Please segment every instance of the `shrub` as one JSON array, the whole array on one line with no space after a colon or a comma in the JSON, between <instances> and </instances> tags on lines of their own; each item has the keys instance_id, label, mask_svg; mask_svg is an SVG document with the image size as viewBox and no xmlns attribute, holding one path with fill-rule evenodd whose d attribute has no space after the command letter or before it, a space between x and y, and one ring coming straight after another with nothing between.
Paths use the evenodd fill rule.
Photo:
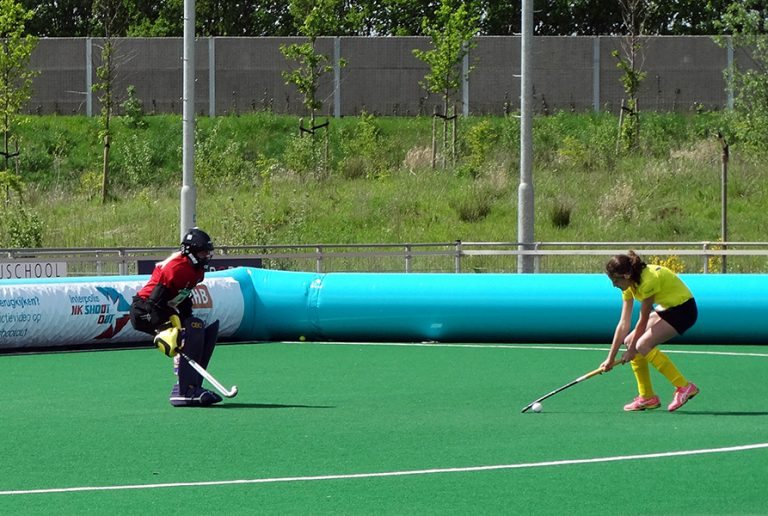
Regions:
<instances>
[{"instance_id":1,"label":"shrub","mask_svg":"<svg viewBox=\"0 0 768 516\"><path fill-rule=\"evenodd\" d=\"M638 214L638 210L636 205L635 192L631 184L625 182L621 182L608 191L601 199L598 208L598 212L601 220L605 222L611 222L615 221L630 222L637 218Z\"/></svg>"},{"instance_id":2,"label":"shrub","mask_svg":"<svg viewBox=\"0 0 768 516\"><path fill-rule=\"evenodd\" d=\"M122 168L129 184L135 186L149 186L157 183L158 179L157 168L155 163L153 163L152 150L147 140L135 134L131 134L123 145L118 148L118 152L122 160Z\"/></svg>"},{"instance_id":3,"label":"shrub","mask_svg":"<svg viewBox=\"0 0 768 516\"><path fill-rule=\"evenodd\" d=\"M313 138L297 136L293 136L289 140L283 155L283 161L287 169L303 176L312 173L317 174L320 153L317 145L313 143Z\"/></svg>"},{"instance_id":4,"label":"shrub","mask_svg":"<svg viewBox=\"0 0 768 516\"><path fill-rule=\"evenodd\" d=\"M43 223L36 213L26 209L22 206L18 206L8 210L3 216L7 229L7 233L2 240L2 247L15 248L39 248L43 246Z\"/></svg>"},{"instance_id":5,"label":"shrub","mask_svg":"<svg viewBox=\"0 0 768 516\"><path fill-rule=\"evenodd\" d=\"M403 162L403 167L410 172L414 172L421 169L429 169L432 165L432 156L430 147L420 147L411 147L407 152Z\"/></svg>"},{"instance_id":6,"label":"shrub","mask_svg":"<svg viewBox=\"0 0 768 516\"><path fill-rule=\"evenodd\" d=\"M135 86L129 85L127 88L127 99L121 103L121 107L123 110L127 127L135 129L142 129L147 127L147 123L144 119L144 115L143 102L137 97Z\"/></svg>"},{"instance_id":7,"label":"shrub","mask_svg":"<svg viewBox=\"0 0 768 516\"><path fill-rule=\"evenodd\" d=\"M550 220L553 226L557 228L564 228L569 226L571 221L571 216L573 209L569 203L561 202L557 202L550 210Z\"/></svg>"},{"instance_id":8,"label":"shrub","mask_svg":"<svg viewBox=\"0 0 768 516\"><path fill-rule=\"evenodd\" d=\"M102 181L102 172L98 170L89 170L84 172L79 176L78 191L88 199L92 199L101 195Z\"/></svg>"},{"instance_id":9,"label":"shrub","mask_svg":"<svg viewBox=\"0 0 768 516\"><path fill-rule=\"evenodd\" d=\"M353 180L367 177L370 164L363 157L357 156L350 156L342 161L341 166L341 174L344 179Z\"/></svg>"},{"instance_id":10,"label":"shrub","mask_svg":"<svg viewBox=\"0 0 768 516\"><path fill-rule=\"evenodd\" d=\"M489 120L483 120L473 125L466 131L465 140L465 144L467 151L467 172L474 177L479 175L487 160L491 151L498 139L498 135Z\"/></svg>"},{"instance_id":11,"label":"shrub","mask_svg":"<svg viewBox=\"0 0 768 516\"><path fill-rule=\"evenodd\" d=\"M677 255L673 255L666 258L662 258L658 256L650 256L647 263L652 264L660 265L668 268L676 273L684 273L686 269L685 265Z\"/></svg>"},{"instance_id":12,"label":"shrub","mask_svg":"<svg viewBox=\"0 0 768 516\"><path fill-rule=\"evenodd\" d=\"M449 201L449 205L457 214L459 219L463 222L476 222L481 220L488 216L491 212L494 195L485 188L473 186L462 189L457 197L455 197Z\"/></svg>"},{"instance_id":13,"label":"shrub","mask_svg":"<svg viewBox=\"0 0 768 516\"><path fill-rule=\"evenodd\" d=\"M272 184L273 178L277 175L280 170L280 164L278 160L274 158L268 158L261 153L255 163L255 167L261 180L262 190L267 195L271 193Z\"/></svg>"},{"instance_id":14,"label":"shrub","mask_svg":"<svg viewBox=\"0 0 768 516\"><path fill-rule=\"evenodd\" d=\"M341 150L343 157L342 174L349 178L364 176L370 178L380 177L386 174L389 165L387 157L387 152L379 128L373 115L363 112L360 116L357 124L341 131Z\"/></svg>"},{"instance_id":15,"label":"shrub","mask_svg":"<svg viewBox=\"0 0 768 516\"><path fill-rule=\"evenodd\" d=\"M238 140L223 135L221 119L213 127L208 134L198 128L195 159L195 173L197 181L204 186L218 188L223 182L232 181L240 184L254 181L253 167L245 160L242 150L242 146Z\"/></svg>"}]
</instances>

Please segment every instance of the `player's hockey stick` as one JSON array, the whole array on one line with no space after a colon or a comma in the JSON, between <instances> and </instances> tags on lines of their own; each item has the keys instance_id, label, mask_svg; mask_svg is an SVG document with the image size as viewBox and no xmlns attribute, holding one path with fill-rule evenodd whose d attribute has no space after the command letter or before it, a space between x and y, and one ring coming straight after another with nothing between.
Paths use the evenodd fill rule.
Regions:
<instances>
[{"instance_id":1,"label":"player's hockey stick","mask_svg":"<svg viewBox=\"0 0 768 516\"><path fill-rule=\"evenodd\" d=\"M601 374L604 372L602 368L597 368L556 389L533 401L524 407L521 412L524 413L530 409L535 403L538 403L581 382L593 377ZM619 359L613 363L613 367L614 367L623 363Z\"/></svg>"}]
</instances>

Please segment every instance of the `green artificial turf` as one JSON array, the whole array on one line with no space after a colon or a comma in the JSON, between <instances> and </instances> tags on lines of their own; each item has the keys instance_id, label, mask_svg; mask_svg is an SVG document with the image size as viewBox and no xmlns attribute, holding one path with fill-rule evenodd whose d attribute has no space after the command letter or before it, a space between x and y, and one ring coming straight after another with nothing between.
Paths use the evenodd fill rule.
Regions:
<instances>
[{"instance_id":1,"label":"green artificial turf","mask_svg":"<svg viewBox=\"0 0 768 516\"><path fill-rule=\"evenodd\" d=\"M628 366L591 379L546 400L541 414L519 412L530 401L597 367L605 356L606 346L493 346L267 343L219 346L209 369L224 385L238 384L239 396L213 408L172 408L166 399L174 380L170 361L153 349L0 356L4 393L0 431L3 436L0 469L0 513L17 514L189 514L466 514L470 513L589 514L760 514L768 508L768 388L765 384L768 354L763 346L665 346L683 373L700 386L701 394L675 414L662 410L625 414L620 407L635 395L634 379ZM656 387L665 407L674 389L653 372ZM111 488L28 494L23 491L90 487ZM721 450L716 452L642 457L692 450ZM758 444L766 447L727 451L723 448Z\"/></svg>"}]
</instances>

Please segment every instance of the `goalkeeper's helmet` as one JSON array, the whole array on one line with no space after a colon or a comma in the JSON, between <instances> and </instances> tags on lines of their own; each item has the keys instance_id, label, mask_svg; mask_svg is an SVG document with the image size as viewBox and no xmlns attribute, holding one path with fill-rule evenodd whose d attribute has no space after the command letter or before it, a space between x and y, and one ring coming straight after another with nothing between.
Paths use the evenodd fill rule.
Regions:
<instances>
[{"instance_id":1,"label":"goalkeeper's helmet","mask_svg":"<svg viewBox=\"0 0 768 516\"><path fill-rule=\"evenodd\" d=\"M209 235L200 229L196 227L190 230L183 238L181 245L181 251L190 261L196 268L202 268L206 266L211 258L214 247L213 243Z\"/></svg>"}]
</instances>

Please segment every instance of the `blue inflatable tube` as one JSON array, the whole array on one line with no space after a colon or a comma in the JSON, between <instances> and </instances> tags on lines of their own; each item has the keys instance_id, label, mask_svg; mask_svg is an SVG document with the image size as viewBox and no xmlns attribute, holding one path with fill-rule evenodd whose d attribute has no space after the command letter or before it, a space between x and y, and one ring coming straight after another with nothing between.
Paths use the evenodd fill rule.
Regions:
<instances>
[{"instance_id":1,"label":"blue inflatable tube","mask_svg":"<svg viewBox=\"0 0 768 516\"><path fill-rule=\"evenodd\" d=\"M303 336L310 340L371 341L516 342L610 342L621 311L621 295L604 274L473 274L303 273L261 270L252 270L256 301L251 313L260 323L251 326L253 340L295 340ZM702 343L764 343L767 339L762 322L766 308L767 275L681 275L696 297L700 313L697 325L675 341Z\"/></svg>"},{"instance_id":2,"label":"blue inflatable tube","mask_svg":"<svg viewBox=\"0 0 768 516\"><path fill-rule=\"evenodd\" d=\"M520 342L609 343L620 314L621 296L604 274L500 274L320 273L279 271L251 268L240 268L210 273L194 293L195 313L208 321L221 320L221 337L236 341L316 340L359 341ZM146 282L147 276L127 276L0 281L0 349L81 345L98 346L123 342L149 342L149 336L134 331L128 321L128 309L133 294ZM768 339L763 322L768 308L768 275L692 275L681 275L695 295L699 308L699 322L676 342L764 344Z\"/></svg>"}]
</instances>

